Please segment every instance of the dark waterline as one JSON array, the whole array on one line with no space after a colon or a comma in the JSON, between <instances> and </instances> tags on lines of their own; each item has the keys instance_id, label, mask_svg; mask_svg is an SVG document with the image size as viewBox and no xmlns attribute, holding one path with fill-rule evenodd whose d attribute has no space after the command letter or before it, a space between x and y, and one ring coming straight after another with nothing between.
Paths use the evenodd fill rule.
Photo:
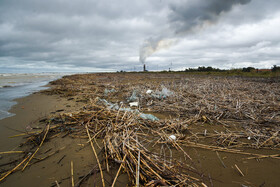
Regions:
<instances>
[{"instance_id":1,"label":"dark waterline","mask_svg":"<svg viewBox=\"0 0 280 187\"><path fill-rule=\"evenodd\" d=\"M0 119L3 119L7 117L9 117L15 115L9 112L8 112L11 108L12 106L16 104L16 101L14 101L15 99L27 96L37 91L44 90L42 89L46 89L49 87L42 87L47 84L48 84L49 81L43 81L41 82L37 82L23 85L19 86L3 88L0 89Z\"/></svg>"}]
</instances>

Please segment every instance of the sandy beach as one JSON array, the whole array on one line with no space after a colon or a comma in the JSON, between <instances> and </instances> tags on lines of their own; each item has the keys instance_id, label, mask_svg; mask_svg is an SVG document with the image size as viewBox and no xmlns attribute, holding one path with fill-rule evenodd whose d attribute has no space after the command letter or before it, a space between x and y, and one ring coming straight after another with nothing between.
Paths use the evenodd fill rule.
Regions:
<instances>
[{"instance_id":1,"label":"sandy beach","mask_svg":"<svg viewBox=\"0 0 280 187\"><path fill-rule=\"evenodd\" d=\"M81 144L83 143L80 139L75 139L67 137L65 137L51 142L46 142L44 146L40 151L40 154L53 155L51 158L47 159L43 162L39 162L32 167L28 168L23 172L17 172L9 176L0 186L56 186L55 180L60 182L60 186L71 186L70 177L70 161L74 162L75 175L81 175L90 171L93 166L97 164L95 159L92 158L92 152L89 146L85 147ZM16 114L14 116L0 120L0 152L22 150L21 144L27 140L21 136L11 138L11 136L25 134L35 131L41 131L44 127L44 123L41 123L40 121L63 112L74 112L80 109L85 104L55 95L48 95L39 92L22 98L16 99L17 104L13 106L10 112ZM16 166L13 161L17 160L19 155L1 154L0 164L2 168L6 166L1 165L12 162L9 166ZM124 174L115 185L119 186L123 186L122 181L127 181L127 178ZM100 181L93 179L84 184L90 184L101 185ZM110 175L115 175L115 171L111 171ZM1 172L6 171L4 168ZM31 126L35 129L30 129Z\"/></svg>"},{"instance_id":2,"label":"sandy beach","mask_svg":"<svg viewBox=\"0 0 280 187\"><path fill-rule=\"evenodd\" d=\"M91 124L89 132L97 138L92 140L102 167L105 185L108 186L112 184L122 161L127 156L123 155L119 159L109 156L109 162L104 160L109 152L104 152L104 142L109 134L104 136L108 132L103 130L102 122L106 125L110 122L103 119L107 117L118 115L125 119L129 112L122 112L120 108L116 111L112 108L108 109L108 102L117 103L124 102L123 107L130 107L127 98L133 97L133 89L145 93L149 90L155 90L155 86L169 94L166 98L153 99L154 104L147 105L151 100L151 96L143 94L136 95L143 98L137 102L142 106L137 109L157 117L160 121L152 121L144 119L138 119L142 124L151 125L148 130L144 128L142 133L139 133L139 141L142 141L140 134L148 135L148 131L160 128L159 133L172 133L176 135L176 148L169 142L165 142L163 138L152 139L145 149L149 149L150 153L160 155L164 149L166 155L162 158L172 158L183 163L193 163L196 168L196 174L192 174L197 180L190 180L189 183L193 183L220 186L277 186L279 181L279 143L273 126L267 126L265 132L271 131L271 135L259 140L262 147L255 149L255 141L250 142L247 134L243 139L240 133L246 133L246 129L242 120L233 121L232 117L219 117L219 124L213 120L211 113L206 112L197 117L201 113L192 110L187 108L189 113L180 109L180 103L173 109L174 98L171 94L178 93L174 85L185 83L192 86L192 80L198 85L205 85L209 78L201 77L188 77L183 75L159 74L146 76L146 74L95 74L91 75L77 75L66 77L55 82L50 89L17 100L17 104L10 111L16 115L0 121L0 152L11 151L25 151L21 154L0 154L1 178L29 155L34 154L35 150L39 147L38 151L27 167L22 171L23 165L0 182L1 186L59 186L71 186L71 161L73 165L74 178L76 186L103 186L96 158L88 141L86 130L83 124ZM118 174L115 186L133 185L134 181L127 168ZM241 79L248 85L266 84L273 88L277 89L277 84L257 83ZM176 127L176 131L165 129L161 124L170 125L170 129L187 122L185 129ZM98 102L101 97L108 100L105 108ZM50 132L46 134L46 129L49 120L53 121ZM216 84L223 82L224 78L211 77L210 80L216 80ZM244 123L255 123L252 119L244 117ZM227 80L234 86L236 79L229 78ZM96 119L86 122L91 115L95 115ZM12 138L9 137L24 133L25 135ZM145 161L141 161L143 169L145 172ZM193 91L188 97L196 98L200 95L192 96ZM147 183L155 180L152 173L151 178ZM111 122L117 126L123 122ZM146 178L139 181L144 185ZM38 130L38 136L31 133ZM113 136L119 137L117 130ZM163 141L159 145L155 145L159 140ZM192 158L191 162L186 156L187 154ZM99 130L93 130L100 124ZM279 102L272 107L279 107ZM280 119L276 117L271 123ZM160 136L156 131L154 137ZM42 142L45 133L47 138ZM77 183L86 176L84 181ZM227 144L217 144L219 141ZM90 112L89 116L82 117ZM161 109L157 106L166 107ZM230 142L234 146L229 146Z\"/></svg>"},{"instance_id":3,"label":"sandy beach","mask_svg":"<svg viewBox=\"0 0 280 187\"><path fill-rule=\"evenodd\" d=\"M1 148L0 152L20 149L19 145L26 141L21 136L13 138L8 137L19 134L26 133L38 130L40 131L45 126L41 126L39 121L57 112L55 111L71 111L76 109L80 105L55 95L52 96L39 93L35 93L23 98L17 99L17 105L13 106L10 112L17 115L1 120L0 123L0 148ZM36 164L36 166L26 170L25 172L19 172L12 175L0 186L49 186L53 183L56 176L59 176L67 178L68 165L63 166L56 163L66 152L68 156L64 160L74 159L76 156L77 162L83 163L82 161L78 156L73 153L75 148L72 147L74 141L66 138L65 141L53 142L41 150L48 151L52 146L52 151L49 152L57 151L62 148L63 148L58 155L57 153L52 159L46 160L48 162L43 162ZM0 161L1 164L9 162L14 159L17 159L17 155L7 157L7 155L1 155L2 157ZM87 157L88 150L80 153L85 157ZM35 129L30 130L30 127L34 127ZM79 164L75 168L79 169ZM72 159L69 155L73 155ZM88 162L86 165L90 165Z\"/></svg>"}]
</instances>

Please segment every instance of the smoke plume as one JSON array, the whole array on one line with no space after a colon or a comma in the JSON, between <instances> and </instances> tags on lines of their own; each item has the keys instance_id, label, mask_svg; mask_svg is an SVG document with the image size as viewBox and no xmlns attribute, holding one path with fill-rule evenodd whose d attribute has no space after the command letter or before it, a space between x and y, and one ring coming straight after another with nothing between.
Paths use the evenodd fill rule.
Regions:
<instances>
[{"instance_id":1,"label":"smoke plume","mask_svg":"<svg viewBox=\"0 0 280 187\"><path fill-rule=\"evenodd\" d=\"M177 41L174 39L163 38L159 37L160 38L151 38L145 41L144 42L140 48L139 54L139 60L143 65L145 62L147 57L151 56L153 53L161 49L169 48L171 46Z\"/></svg>"},{"instance_id":2,"label":"smoke plume","mask_svg":"<svg viewBox=\"0 0 280 187\"><path fill-rule=\"evenodd\" d=\"M169 4L169 8L170 12L168 16L168 22L169 26L172 31L170 36L164 37L159 36L155 38L150 38L144 41L139 51L139 61L144 64L147 57L151 56L155 52L162 49L167 48L175 44L179 38L192 33L197 32L208 26L217 22L222 15L228 12L236 5L243 5L248 3L252 0L180 0Z\"/></svg>"}]
</instances>

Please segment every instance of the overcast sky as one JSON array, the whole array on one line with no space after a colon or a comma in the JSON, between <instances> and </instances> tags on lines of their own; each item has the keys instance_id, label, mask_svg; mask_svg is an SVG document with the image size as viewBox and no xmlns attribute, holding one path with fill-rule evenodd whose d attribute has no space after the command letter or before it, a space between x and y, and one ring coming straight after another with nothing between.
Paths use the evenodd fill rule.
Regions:
<instances>
[{"instance_id":1,"label":"overcast sky","mask_svg":"<svg viewBox=\"0 0 280 187\"><path fill-rule=\"evenodd\" d=\"M252 66L258 68L270 68L274 65L280 65L280 0L274 0L143 0L50 0L46 1L32 0L0 0L0 72L33 72L56 71L95 71L142 70L142 62L147 65L149 70L166 70L170 67L175 70L201 66L209 66L228 69Z\"/></svg>"}]
</instances>

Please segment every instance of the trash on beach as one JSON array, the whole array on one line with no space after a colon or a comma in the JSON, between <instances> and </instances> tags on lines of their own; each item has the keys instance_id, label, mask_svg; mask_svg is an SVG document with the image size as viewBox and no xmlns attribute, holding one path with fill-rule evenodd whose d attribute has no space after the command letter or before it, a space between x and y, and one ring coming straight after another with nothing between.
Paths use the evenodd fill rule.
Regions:
<instances>
[{"instance_id":1,"label":"trash on beach","mask_svg":"<svg viewBox=\"0 0 280 187\"><path fill-rule=\"evenodd\" d=\"M116 92L116 90L114 88L110 89L105 88L104 93L105 96L109 95L107 94L110 93Z\"/></svg>"},{"instance_id":2,"label":"trash on beach","mask_svg":"<svg viewBox=\"0 0 280 187\"><path fill-rule=\"evenodd\" d=\"M139 116L140 118L153 121L158 121L159 119L153 115L151 114L147 114L141 113Z\"/></svg>"},{"instance_id":3,"label":"trash on beach","mask_svg":"<svg viewBox=\"0 0 280 187\"><path fill-rule=\"evenodd\" d=\"M117 110L121 111L132 112L139 116L141 118L145 120L158 121L159 119L153 115L151 114L145 114L140 112L136 109L134 110L130 108L124 108L126 107L120 108L119 105L116 103L114 104L104 99L97 98L97 100L101 101L105 106L107 106L108 109ZM137 107L138 106L138 102L132 102L132 103L135 107L137 103Z\"/></svg>"},{"instance_id":4,"label":"trash on beach","mask_svg":"<svg viewBox=\"0 0 280 187\"><path fill-rule=\"evenodd\" d=\"M119 109L119 105L117 103L115 104L112 103L107 101L108 100L97 98L98 100L102 102L102 103L108 107L108 109L112 109L117 110Z\"/></svg>"},{"instance_id":5,"label":"trash on beach","mask_svg":"<svg viewBox=\"0 0 280 187\"><path fill-rule=\"evenodd\" d=\"M133 106L138 107L139 103L137 102L132 102L128 104L131 106L129 107L135 107Z\"/></svg>"},{"instance_id":6,"label":"trash on beach","mask_svg":"<svg viewBox=\"0 0 280 187\"><path fill-rule=\"evenodd\" d=\"M166 88L167 87L162 87L162 91L157 91L153 94L152 95L151 93L152 97L159 99L164 99L174 94L173 93L173 92Z\"/></svg>"},{"instance_id":7,"label":"trash on beach","mask_svg":"<svg viewBox=\"0 0 280 187\"><path fill-rule=\"evenodd\" d=\"M146 94L150 94L154 91L149 89L148 89L146 92Z\"/></svg>"},{"instance_id":8,"label":"trash on beach","mask_svg":"<svg viewBox=\"0 0 280 187\"><path fill-rule=\"evenodd\" d=\"M176 140L176 136L174 135L170 135L169 138L170 140L175 141Z\"/></svg>"},{"instance_id":9,"label":"trash on beach","mask_svg":"<svg viewBox=\"0 0 280 187\"><path fill-rule=\"evenodd\" d=\"M173 92L168 89L165 87L163 87L162 90L161 94L167 97L173 95Z\"/></svg>"},{"instance_id":10,"label":"trash on beach","mask_svg":"<svg viewBox=\"0 0 280 187\"><path fill-rule=\"evenodd\" d=\"M138 99L137 94L138 93L134 90L132 94L128 99L127 101L129 102L133 101L137 101Z\"/></svg>"}]
</instances>

